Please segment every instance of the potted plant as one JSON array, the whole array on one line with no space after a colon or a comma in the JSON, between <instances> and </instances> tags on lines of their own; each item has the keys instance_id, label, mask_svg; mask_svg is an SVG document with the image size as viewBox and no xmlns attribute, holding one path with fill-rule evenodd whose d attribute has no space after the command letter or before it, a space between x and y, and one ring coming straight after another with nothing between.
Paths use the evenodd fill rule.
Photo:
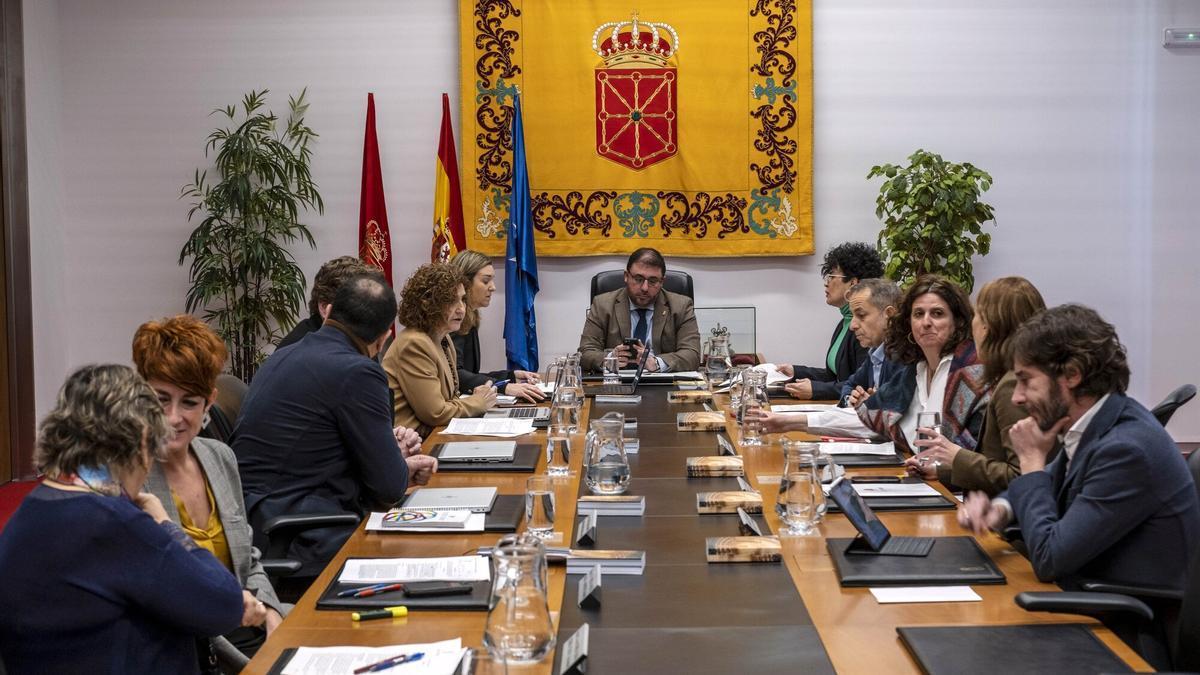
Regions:
<instances>
[{"instance_id":1,"label":"potted plant","mask_svg":"<svg viewBox=\"0 0 1200 675\"><path fill-rule=\"evenodd\" d=\"M214 154L215 181L209 182L208 171L196 170L194 180L182 188L181 197L193 199L187 220L199 213L203 216L183 247L178 264L191 258L186 306L189 313L203 307L205 320L211 322L230 349L230 373L248 383L264 357L264 346L277 340L281 326L291 326L304 302L305 278L286 246L300 239L315 249L315 242L307 226L298 221L301 210L323 212L323 202L310 173L311 153L310 142L318 135L303 122L307 107L304 91L289 100L289 116L281 129L275 113L263 110L267 90L246 93L240 104L216 109L211 113L223 116L231 126L216 129L208 136L204 155Z\"/></svg>"},{"instance_id":2,"label":"potted plant","mask_svg":"<svg viewBox=\"0 0 1200 675\"><path fill-rule=\"evenodd\" d=\"M878 246L885 263L885 274L903 285L924 273L939 273L957 282L969 293L974 283L972 259L975 254L986 255L990 249L991 235L982 231L982 224L994 220L993 207L981 201L979 197L991 187L992 179L988 173L968 163L959 164L945 161L941 156L919 149L908 158L909 166L885 164L872 167L866 178L884 177L877 200L876 215L884 222L878 238Z\"/></svg>"}]
</instances>

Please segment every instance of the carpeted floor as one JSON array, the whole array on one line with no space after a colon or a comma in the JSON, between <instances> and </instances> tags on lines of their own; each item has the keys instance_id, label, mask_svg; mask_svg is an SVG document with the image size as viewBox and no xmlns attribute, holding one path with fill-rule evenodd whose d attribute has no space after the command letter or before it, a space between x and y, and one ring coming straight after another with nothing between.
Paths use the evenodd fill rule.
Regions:
<instances>
[{"instance_id":1,"label":"carpeted floor","mask_svg":"<svg viewBox=\"0 0 1200 675\"><path fill-rule=\"evenodd\" d=\"M23 499L32 489L38 485L38 481L13 481L0 486L0 531L2 531L6 523L13 514Z\"/></svg>"}]
</instances>

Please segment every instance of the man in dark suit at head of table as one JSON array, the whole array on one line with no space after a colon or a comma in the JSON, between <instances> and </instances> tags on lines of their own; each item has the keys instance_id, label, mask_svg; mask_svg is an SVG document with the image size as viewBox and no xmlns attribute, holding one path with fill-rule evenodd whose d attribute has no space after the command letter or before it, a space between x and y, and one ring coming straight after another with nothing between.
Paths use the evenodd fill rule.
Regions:
<instances>
[{"instance_id":1,"label":"man in dark suit at head of table","mask_svg":"<svg viewBox=\"0 0 1200 675\"><path fill-rule=\"evenodd\" d=\"M391 397L385 373L375 358L387 339L396 315L396 295L380 274L374 273L351 277L338 290L323 326L293 345L277 350L257 372L247 392L231 444L238 460L248 518L260 551L268 548L262 534L264 524L279 515L352 513L361 517L369 510L387 507L402 499L409 484L425 484L438 465L435 458L421 454L421 438L409 428L393 427ZM320 571L353 532L353 527L306 530L294 540L287 556L304 563L303 576Z\"/></svg>"},{"instance_id":2,"label":"man in dark suit at head of table","mask_svg":"<svg viewBox=\"0 0 1200 675\"><path fill-rule=\"evenodd\" d=\"M1014 424L1009 435L1022 472L1000 496L990 500L981 493L970 493L959 513L959 522L979 534L1017 521L1037 577L1072 589L1086 580L1183 591L1189 565L1200 542L1200 498L1178 447L1162 426L1144 407L1124 394L1130 377L1125 350L1112 327L1093 310L1080 305L1065 305L1045 311L1028 320L1013 337L1015 385L1012 403L1025 406L1031 416ZM1061 449L1053 461L1045 461L1056 447Z\"/></svg>"},{"instance_id":3,"label":"man in dark suit at head of table","mask_svg":"<svg viewBox=\"0 0 1200 675\"><path fill-rule=\"evenodd\" d=\"M613 351L618 359L619 366L623 368L639 361L643 350L649 348L654 358L647 358L645 369L651 372L695 371L700 365L700 337L692 300L686 296L668 291L662 288L667 266L663 257L655 248L640 248L630 255L624 275L625 288L596 295L589 309L579 344L582 369L589 372L600 372L607 352ZM630 338L639 340L636 346L625 346L624 341Z\"/></svg>"}]
</instances>

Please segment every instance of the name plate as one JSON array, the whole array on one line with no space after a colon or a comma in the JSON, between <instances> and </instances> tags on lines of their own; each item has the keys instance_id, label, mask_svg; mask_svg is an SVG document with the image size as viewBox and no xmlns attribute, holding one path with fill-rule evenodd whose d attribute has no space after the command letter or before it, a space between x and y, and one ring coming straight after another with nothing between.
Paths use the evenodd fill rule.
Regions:
<instances>
[{"instance_id":1,"label":"name plate","mask_svg":"<svg viewBox=\"0 0 1200 675\"><path fill-rule=\"evenodd\" d=\"M677 431L721 431L725 429L725 413L718 411L705 411L703 412L685 412L677 414Z\"/></svg>"},{"instance_id":2,"label":"name plate","mask_svg":"<svg viewBox=\"0 0 1200 675\"><path fill-rule=\"evenodd\" d=\"M761 529L757 522L750 516L744 508L738 507L736 510L740 520L739 529L741 535L749 537L759 537L763 536Z\"/></svg>"},{"instance_id":3,"label":"name plate","mask_svg":"<svg viewBox=\"0 0 1200 675\"><path fill-rule=\"evenodd\" d=\"M751 514L761 514L763 510L762 497L758 492L736 491L716 491L697 493L697 513L704 514L732 514L742 509Z\"/></svg>"},{"instance_id":4,"label":"name plate","mask_svg":"<svg viewBox=\"0 0 1200 675\"><path fill-rule=\"evenodd\" d=\"M737 456L737 452L730 440L723 435L719 435L717 439L718 441L718 454L722 456Z\"/></svg>"},{"instance_id":5,"label":"name plate","mask_svg":"<svg viewBox=\"0 0 1200 675\"><path fill-rule=\"evenodd\" d=\"M687 477L733 477L744 476L744 469L743 458L739 456L702 456L687 458L686 463Z\"/></svg>"},{"instance_id":6,"label":"name plate","mask_svg":"<svg viewBox=\"0 0 1200 675\"><path fill-rule=\"evenodd\" d=\"M583 623L573 635L563 642L559 649L561 655L559 664L558 675L583 675L586 671L586 663L588 647L589 624Z\"/></svg>"},{"instance_id":7,"label":"name plate","mask_svg":"<svg viewBox=\"0 0 1200 675\"><path fill-rule=\"evenodd\" d=\"M711 402L713 398L712 392L705 390L678 390L668 392L668 402L673 403L702 403Z\"/></svg>"},{"instance_id":8,"label":"name plate","mask_svg":"<svg viewBox=\"0 0 1200 675\"><path fill-rule=\"evenodd\" d=\"M575 540L576 544L582 546L593 546L596 541L596 532L598 516L596 512L592 511L580 521Z\"/></svg>"},{"instance_id":9,"label":"name plate","mask_svg":"<svg viewBox=\"0 0 1200 675\"><path fill-rule=\"evenodd\" d=\"M706 560L710 563L779 563L783 560L781 544L778 537L773 536L751 537L711 537L706 539Z\"/></svg>"},{"instance_id":10,"label":"name plate","mask_svg":"<svg viewBox=\"0 0 1200 675\"><path fill-rule=\"evenodd\" d=\"M578 607L588 609L594 609L600 607L601 566L595 566L581 578L578 588Z\"/></svg>"}]
</instances>

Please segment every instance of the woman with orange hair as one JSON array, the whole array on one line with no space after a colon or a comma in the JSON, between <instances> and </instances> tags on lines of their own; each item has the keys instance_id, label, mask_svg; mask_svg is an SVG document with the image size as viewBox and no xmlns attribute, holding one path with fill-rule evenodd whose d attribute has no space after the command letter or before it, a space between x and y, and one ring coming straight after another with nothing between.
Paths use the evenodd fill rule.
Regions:
<instances>
[{"instance_id":1,"label":"woman with orange hair","mask_svg":"<svg viewBox=\"0 0 1200 675\"><path fill-rule=\"evenodd\" d=\"M208 550L236 576L243 588L243 626L225 637L242 652L252 652L281 621L285 611L259 561L260 553L252 544L235 455L226 444L198 436L216 399L216 381L228 355L223 341L203 322L187 314L140 325L133 339L133 359L140 375L150 384L163 408L173 434L165 447L165 458L152 465L145 488L160 499L170 517L201 547ZM217 639L217 652L228 647Z\"/></svg>"}]
</instances>

